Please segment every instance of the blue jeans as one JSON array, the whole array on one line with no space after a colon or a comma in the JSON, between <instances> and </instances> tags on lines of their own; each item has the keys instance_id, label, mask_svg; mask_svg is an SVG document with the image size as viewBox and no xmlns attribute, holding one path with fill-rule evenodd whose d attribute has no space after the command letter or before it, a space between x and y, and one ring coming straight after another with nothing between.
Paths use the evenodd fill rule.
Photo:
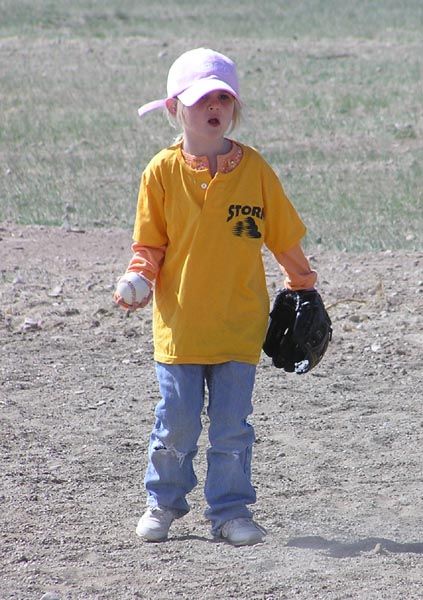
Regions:
<instances>
[{"instance_id":1,"label":"blue jeans","mask_svg":"<svg viewBox=\"0 0 423 600\"><path fill-rule=\"evenodd\" d=\"M209 393L207 412L210 421L208 433L210 445L207 451L207 473L204 492L208 507L204 515L211 521L213 534L217 534L223 523L233 518L253 516L246 505L256 502L256 494L251 482L251 464L252 446L255 439L253 427L247 422L247 418L252 412L251 398L254 385L256 366L233 361L214 365L198 365L194 364L174 365L155 363L162 398L155 408L155 423L150 439L145 484L147 492L147 504L154 507L158 505L172 509L181 517L190 510L185 496L198 484L192 462L198 451L197 443L202 429L201 415L204 405L206 383Z\"/></svg>"}]
</instances>

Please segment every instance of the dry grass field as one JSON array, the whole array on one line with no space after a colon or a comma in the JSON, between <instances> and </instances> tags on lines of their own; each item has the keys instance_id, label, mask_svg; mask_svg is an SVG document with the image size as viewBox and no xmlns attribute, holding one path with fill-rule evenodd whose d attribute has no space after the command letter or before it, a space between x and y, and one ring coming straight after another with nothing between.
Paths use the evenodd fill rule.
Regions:
<instances>
[{"instance_id":1,"label":"dry grass field","mask_svg":"<svg viewBox=\"0 0 423 600\"><path fill-rule=\"evenodd\" d=\"M138 120L137 106L164 93L168 67L187 47L210 46L232 55L239 65L245 109L243 124L235 136L257 147L275 168L309 228L307 247L357 251L399 249L415 250L422 247L423 129L421 105L423 4L418 0L408 0L400 6L394 0L372 1L361 0L343 5L335 0L274 1L230 3L217 0L211 5L186 1L153 3L144 1L64 2L0 0L0 151L2 175L0 179L0 221L61 225L66 214L81 226L132 226L138 178L148 159L176 135L161 114Z\"/></svg>"}]
</instances>

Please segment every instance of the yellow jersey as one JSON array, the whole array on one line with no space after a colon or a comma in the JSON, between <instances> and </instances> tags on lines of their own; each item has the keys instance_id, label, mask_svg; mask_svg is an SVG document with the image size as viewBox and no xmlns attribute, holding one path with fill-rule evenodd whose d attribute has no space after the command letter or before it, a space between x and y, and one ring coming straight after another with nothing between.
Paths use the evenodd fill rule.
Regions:
<instances>
[{"instance_id":1,"label":"yellow jersey","mask_svg":"<svg viewBox=\"0 0 423 600\"><path fill-rule=\"evenodd\" d=\"M174 364L216 364L230 360L258 364L268 321L269 303L262 256L263 244L274 254L288 251L304 236L306 229L273 170L255 149L237 142L244 152L239 165L228 173L219 172L212 178L208 169L196 170L184 160L180 143L165 149L152 159L142 175L134 229L134 241L150 248L167 246L163 263L156 279L153 308L154 357L156 361Z\"/></svg>"}]
</instances>

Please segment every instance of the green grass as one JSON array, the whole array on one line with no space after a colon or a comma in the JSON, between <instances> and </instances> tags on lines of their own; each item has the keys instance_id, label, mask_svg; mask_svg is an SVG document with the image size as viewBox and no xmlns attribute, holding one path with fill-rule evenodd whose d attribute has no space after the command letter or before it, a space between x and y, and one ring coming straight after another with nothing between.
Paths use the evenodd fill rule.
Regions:
<instances>
[{"instance_id":1,"label":"green grass","mask_svg":"<svg viewBox=\"0 0 423 600\"><path fill-rule=\"evenodd\" d=\"M212 3L164 0L158 4L141 0L72 1L0 0L0 221L60 225L66 212L81 226L132 226L140 172L150 157L176 135L162 114L151 114L141 122L135 112L141 103L164 95L168 66L183 50L202 45L220 49L238 62L245 107L243 124L234 137L256 146L274 167L308 227L307 248L359 250L421 249L423 237L423 125L422 112L423 2L410 0L400 3L392 0L341 2L335 0L275 1L229 3L221 0Z\"/></svg>"}]
</instances>

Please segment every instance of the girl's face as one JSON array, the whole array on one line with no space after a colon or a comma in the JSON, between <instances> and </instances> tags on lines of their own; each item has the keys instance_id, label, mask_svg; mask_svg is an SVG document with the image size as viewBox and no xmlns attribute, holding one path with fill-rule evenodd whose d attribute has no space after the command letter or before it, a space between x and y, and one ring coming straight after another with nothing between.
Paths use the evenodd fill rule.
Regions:
<instances>
[{"instance_id":1,"label":"girl's face","mask_svg":"<svg viewBox=\"0 0 423 600\"><path fill-rule=\"evenodd\" d=\"M184 134L192 138L215 140L223 137L231 125L234 113L235 99L231 94L221 90L217 90L205 95L196 103L192 107L183 107L183 122Z\"/></svg>"}]
</instances>

